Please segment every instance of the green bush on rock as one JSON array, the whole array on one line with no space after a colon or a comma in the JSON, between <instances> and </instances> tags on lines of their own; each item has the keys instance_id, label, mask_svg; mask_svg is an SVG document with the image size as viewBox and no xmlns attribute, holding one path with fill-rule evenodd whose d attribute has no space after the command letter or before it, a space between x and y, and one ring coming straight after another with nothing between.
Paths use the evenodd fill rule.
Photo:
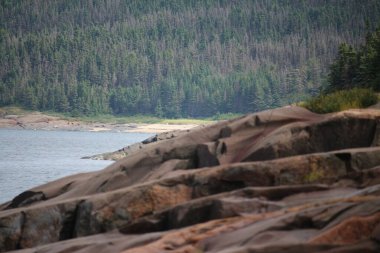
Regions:
<instances>
[{"instance_id":1,"label":"green bush on rock","mask_svg":"<svg viewBox=\"0 0 380 253\"><path fill-rule=\"evenodd\" d=\"M354 88L349 90L342 90L338 91L328 94L322 94L305 102L302 106L303 106L311 111L318 113L327 113L340 111L355 108L364 108L372 105L376 103L378 99L376 93L371 89L358 88Z\"/></svg>"}]
</instances>

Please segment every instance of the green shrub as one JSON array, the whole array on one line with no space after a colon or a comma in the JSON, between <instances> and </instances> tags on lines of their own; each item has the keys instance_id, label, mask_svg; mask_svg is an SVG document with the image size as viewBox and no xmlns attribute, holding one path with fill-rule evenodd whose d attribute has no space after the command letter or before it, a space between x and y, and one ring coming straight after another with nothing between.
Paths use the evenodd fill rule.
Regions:
<instances>
[{"instance_id":1,"label":"green shrub","mask_svg":"<svg viewBox=\"0 0 380 253\"><path fill-rule=\"evenodd\" d=\"M318 113L327 113L340 111L355 108L364 108L374 104L377 102L378 98L375 92L371 89L358 88L354 88L349 90L342 90L338 91L328 94L324 95L320 95L305 102L302 106L303 106L311 111Z\"/></svg>"},{"instance_id":2,"label":"green shrub","mask_svg":"<svg viewBox=\"0 0 380 253\"><path fill-rule=\"evenodd\" d=\"M243 116L245 114L235 113L217 113L217 114L210 118L210 120L216 121L225 120L233 119L239 117Z\"/></svg>"}]
</instances>

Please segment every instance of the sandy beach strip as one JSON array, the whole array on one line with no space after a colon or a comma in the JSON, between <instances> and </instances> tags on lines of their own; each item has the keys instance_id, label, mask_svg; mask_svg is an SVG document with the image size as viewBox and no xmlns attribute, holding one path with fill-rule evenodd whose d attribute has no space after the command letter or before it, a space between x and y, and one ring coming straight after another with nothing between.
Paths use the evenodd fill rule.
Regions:
<instances>
[{"instance_id":1,"label":"sandy beach strip","mask_svg":"<svg viewBox=\"0 0 380 253\"><path fill-rule=\"evenodd\" d=\"M138 133L160 133L178 130L187 130L199 126L196 124L162 124L158 123L154 124L140 124L136 123L126 124L104 123L93 123L77 121L71 121L50 116L45 115L41 113L32 113L27 115L10 115L0 118L0 128L15 129L45 130L60 131L79 131L102 132L115 132Z\"/></svg>"},{"instance_id":2,"label":"sandy beach strip","mask_svg":"<svg viewBox=\"0 0 380 253\"><path fill-rule=\"evenodd\" d=\"M137 133L160 133L178 130L187 130L199 126L195 124L136 124L136 125L133 129L129 129L124 132Z\"/></svg>"}]
</instances>

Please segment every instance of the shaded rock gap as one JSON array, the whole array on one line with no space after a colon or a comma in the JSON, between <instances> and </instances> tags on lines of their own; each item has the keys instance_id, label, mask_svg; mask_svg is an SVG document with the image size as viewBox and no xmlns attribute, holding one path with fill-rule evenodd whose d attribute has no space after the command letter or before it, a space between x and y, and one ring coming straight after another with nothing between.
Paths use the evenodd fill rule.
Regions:
<instances>
[{"instance_id":1,"label":"shaded rock gap","mask_svg":"<svg viewBox=\"0 0 380 253\"><path fill-rule=\"evenodd\" d=\"M274 201L278 201L291 195L310 192L315 191L325 191L331 189L328 185L324 184L313 184L305 185L299 184L301 185L285 185L265 187L247 187L243 189L250 198L258 197L262 196L270 200Z\"/></svg>"},{"instance_id":2,"label":"shaded rock gap","mask_svg":"<svg viewBox=\"0 0 380 253\"><path fill-rule=\"evenodd\" d=\"M61 193L62 194L68 191L70 187L73 183L74 182L70 182L68 183L62 188Z\"/></svg>"},{"instance_id":3,"label":"shaded rock gap","mask_svg":"<svg viewBox=\"0 0 380 253\"><path fill-rule=\"evenodd\" d=\"M59 233L59 240L66 240L70 239L75 238L75 233L76 223L78 218L79 210L79 204L82 202L78 202L75 207L75 209L71 212L66 212L64 215L64 219L62 222L62 227Z\"/></svg>"},{"instance_id":4,"label":"shaded rock gap","mask_svg":"<svg viewBox=\"0 0 380 253\"><path fill-rule=\"evenodd\" d=\"M23 248L21 244L22 244L23 236L25 228L26 220L26 213L23 211L21 211L20 214L21 214L20 221L20 235L18 239L18 241L16 245L16 249L21 249Z\"/></svg>"},{"instance_id":5,"label":"shaded rock gap","mask_svg":"<svg viewBox=\"0 0 380 253\"><path fill-rule=\"evenodd\" d=\"M321 224L321 232L329 229L329 224L333 223L335 219L336 219L340 216L354 207L356 206L353 204L352 204L338 211L330 217L329 218L328 220L323 223L325 224ZM317 228L319 228L318 226Z\"/></svg>"},{"instance_id":6,"label":"shaded rock gap","mask_svg":"<svg viewBox=\"0 0 380 253\"><path fill-rule=\"evenodd\" d=\"M99 189L101 192L102 187L106 185L109 181L108 179L106 180L105 180L99 185Z\"/></svg>"},{"instance_id":7,"label":"shaded rock gap","mask_svg":"<svg viewBox=\"0 0 380 253\"><path fill-rule=\"evenodd\" d=\"M44 193L41 191L36 192L32 191L25 191L18 195L17 195L5 209L5 210L10 209L21 207L31 204L35 202L42 201L47 199Z\"/></svg>"},{"instance_id":8,"label":"shaded rock gap","mask_svg":"<svg viewBox=\"0 0 380 253\"><path fill-rule=\"evenodd\" d=\"M91 225L90 219L93 206L92 203L85 200L81 200L77 203L76 210L74 224L74 226L72 230L73 234L72 233L73 238L81 237L87 235L83 230L86 230L82 228L89 228Z\"/></svg>"},{"instance_id":9,"label":"shaded rock gap","mask_svg":"<svg viewBox=\"0 0 380 253\"><path fill-rule=\"evenodd\" d=\"M380 146L380 120L379 118L376 122L376 126L374 131L373 140L371 144L371 146Z\"/></svg>"},{"instance_id":10,"label":"shaded rock gap","mask_svg":"<svg viewBox=\"0 0 380 253\"><path fill-rule=\"evenodd\" d=\"M336 153L335 156L345 163L345 165L347 172L351 172L355 171L352 166L351 161L352 156L351 155L350 153Z\"/></svg>"}]
</instances>

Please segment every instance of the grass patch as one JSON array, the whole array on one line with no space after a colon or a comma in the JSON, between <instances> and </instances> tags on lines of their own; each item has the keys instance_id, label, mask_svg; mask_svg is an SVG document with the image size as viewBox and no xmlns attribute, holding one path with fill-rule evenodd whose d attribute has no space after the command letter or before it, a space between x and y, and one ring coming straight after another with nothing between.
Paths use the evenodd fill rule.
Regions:
<instances>
[{"instance_id":1,"label":"grass patch","mask_svg":"<svg viewBox=\"0 0 380 253\"><path fill-rule=\"evenodd\" d=\"M324 95L320 95L305 102L300 105L314 112L319 113L328 113L341 111L349 109L360 108L365 108L374 104L378 101L378 96L373 90L369 89L357 88L353 88L355 89L337 91L329 94Z\"/></svg>"},{"instance_id":2,"label":"grass patch","mask_svg":"<svg viewBox=\"0 0 380 253\"><path fill-rule=\"evenodd\" d=\"M159 118L154 116L144 115L125 116L105 115L97 115L95 116L82 116L74 119L87 122L111 123L126 124L130 123L149 124L198 124L196 125L203 124L208 124L214 122L207 119L195 119L187 118L171 119Z\"/></svg>"},{"instance_id":3,"label":"grass patch","mask_svg":"<svg viewBox=\"0 0 380 253\"><path fill-rule=\"evenodd\" d=\"M107 114L99 114L101 115L87 116L81 116L73 118L75 119L86 122L90 122L109 123L125 124L130 123L145 123L149 124L158 123L159 119L155 117L149 116L135 115L137 116L118 116Z\"/></svg>"},{"instance_id":4,"label":"grass patch","mask_svg":"<svg viewBox=\"0 0 380 253\"><path fill-rule=\"evenodd\" d=\"M126 124L130 124L134 123L141 124L196 124L194 125L209 124L215 122L215 121L232 119L243 115L244 114L229 113L221 114L217 114L213 117L201 118L183 118L173 119L161 118L149 115L139 115L127 116L107 114L103 114L87 116L73 116L69 113L61 113L50 111L44 111L43 114L60 118L65 120L72 121L79 121L91 123L105 123ZM6 107L0 107L0 115L23 115L35 112L20 107L12 106Z\"/></svg>"},{"instance_id":5,"label":"grass patch","mask_svg":"<svg viewBox=\"0 0 380 253\"><path fill-rule=\"evenodd\" d=\"M210 118L207 118L214 121L225 120L227 120L237 118L242 116L245 114L235 113L227 113L219 114L219 113L214 116Z\"/></svg>"},{"instance_id":6,"label":"grass patch","mask_svg":"<svg viewBox=\"0 0 380 253\"><path fill-rule=\"evenodd\" d=\"M5 106L0 108L0 115L22 115L30 113L34 112L32 111L26 110L22 108L15 106Z\"/></svg>"},{"instance_id":7,"label":"grass patch","mask_svg":"<svg viewBox=\"0 0 380 253\"><path fill-rule=\"evenodd\" d=\"M74 117L69 114L63 113L54 112L48 111L50 112L42 112L47 115L58 117L65 120L72 121L80 121L90 123L99 123L122 124L134 124L132 123L141 124L194 124L198 125L203 124L208 124L214 122L213 120L208 118L206 119L181 118L177 119L168 119L147 115L120 116L119 115L103 114L87 116L82 116ZM19 114L31 113L22 109L18 108Z\"/></svg>"},{"instance_id":8,"label":"grass patch","mask_svg":"<svg viewBox=\"0 0 380 253\"><path fill-rule=\"evenodd\" d=\"M160 122L157 123L168 124L194 124L198 125L205 124L209 124L214 122L213 120L205 119L198 119L184 118L181 118L177 119L160 119Z\"/></svg>"}]
</instances>

